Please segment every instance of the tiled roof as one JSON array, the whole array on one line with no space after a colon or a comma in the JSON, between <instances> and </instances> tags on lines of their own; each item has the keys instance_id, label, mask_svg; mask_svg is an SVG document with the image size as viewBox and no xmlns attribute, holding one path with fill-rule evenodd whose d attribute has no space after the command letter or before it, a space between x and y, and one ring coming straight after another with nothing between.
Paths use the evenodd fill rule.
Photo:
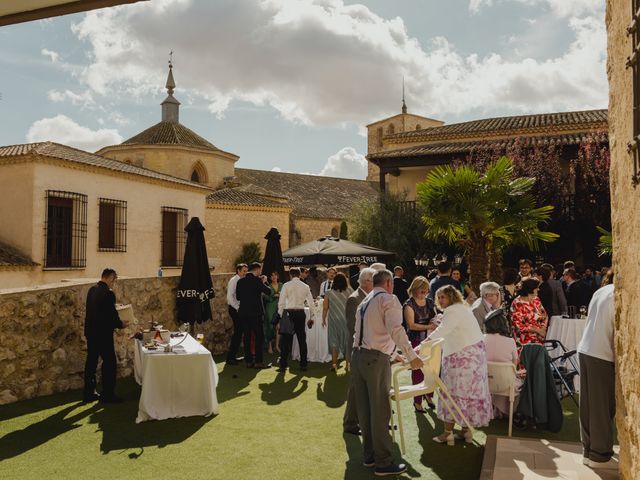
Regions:
<instances>
[{"instance_id":1,"label":"tiled roof","mask_svg":"<svg viewBox=\"0 0 640 480\"><path fill-rule=\"evenodd\" d=\"M151 170L108 158L64 145L52 142L42 142L7 146L0 146L0 158L7 157L29 155L29 154L42 156L74 162L140 176L168 182L206 189L208 188L200 184L161 173Z\"/></svg>"},{"instance_id":2,"label":"tiled roof","mask_svg":"<svg viewBox=\"0 0 640 480\"><path fill-rule=\"evenodd\" d=\"M400 140L423 140L427 141L431 138L462 137L466 136L489 135L493 132L503 135L510 131L527 130L544 130L548 129L550 134L559 133L563 130L570 130L574 127L579 128L585 125L601 125L606 126L608 118L606 109L581 111L549 113L491 118L452 124L412 131L403 132L387 136L384 138Z\"/></svg>"},{"instance_id":3,"label":"tiled roof","mask_svg":"<svg viewBox=\"0 0 640 480\"><path fill-rule=\"evenodd\" d=\"M170 122L162 121L123 142L122 145L133 145L137 144L152 145L179 145L202 148L217 151L217 147L185 126L177 122Z\"/></svg>"},{"instance_id":4,"label":"tiled roof","mask_svg":"<svg viewBox=\"0 0 640 480\"><path fill-rule=\"evenodd\" d=\"M485 147L495 147L501 149L513 146L516 142L520 142L524 146L528 147L548 145L577 145L587 140L587 136L590 132L550 136L519 137L503 139L469 142L441 142L406 148L380 152L367 155L368 160L375 160L388 158L421 156L454 154L461 153L468 153L474 150ZM602 141L606 141L607 136L603 134Z\"/></svg>"},{"instance_id":5,"label":"tiled roof","mask_svg":"<svg viewBox=\"0 0 640 480\"><path fill-rule=\"evenodd\" d=\"M13 248L3 243L0 243L0 267L30 266L37 266L38 264L34 262L24 255Z\"/></svg>"},{"instance_id":6,"label":"tiled roof","mask_svg":"<svg viewBox=\"0 0 640 480\"><path fill-rule=\"evenodd\" d=\"M207 203L211 204L238 205L264 207L270 207L289 208L289 204L279 202L263 197L259 195L236 188L225 188L216 191L207 197Z\"/></svg>"},{"instance_id":7,"label":"tiled roof","mask_svg":"<svg viewBox=\"0 0 640 480\"><path fill-rule=\"evenodd\" d=\"M343 219L349 215L356 204L364 200L375 201L378 195L377 183L367 181L279 172L244 169L236 168L235 172L236 180L242 184L248 184L257 185L271 192L277 196L287 196L293 209L293 214L300 217Z\"/></svg>"},{"instance_id":8,"label":"tiled roof","mask_svg":"<svg viewBox=\"0 0 640 480\"><path fill-rule=\"evenodd\" d=\"M256 185L250 184L244 184L233 187L233 188L239 191L246 192L266 197L272 198L279 199L283 201L288 201L289 197L283 194L278 194Z\"/></svg>"}]
</instances>

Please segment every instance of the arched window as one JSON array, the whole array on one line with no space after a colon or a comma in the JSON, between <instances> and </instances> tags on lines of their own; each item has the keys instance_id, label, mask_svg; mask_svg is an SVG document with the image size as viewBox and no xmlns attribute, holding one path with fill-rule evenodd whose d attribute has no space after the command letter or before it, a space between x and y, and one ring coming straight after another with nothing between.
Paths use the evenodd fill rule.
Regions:
<instances>
[{"instance_id":1,"label":"arched window","mask_svg":"<svg viewBox=\"0 0 640 480\"><path fill-rule=\"evenodd\" d=\"M377 135L378 147L382 147L383 145L383 128L381 127L380 126L377 130Z\"/></svg>"},{"instance_id":2,"label":"arched window","mask_svg":"<svg viewBox=\"0 0 640 480\"><path fill-rule=\"evenodd\" d=\"M337 227L333 227L331 231L331 236L335 238L338 238L339 234L339 228Z\"/></svg>"},{"instance_id":3,"label":"arched window","mask_svg":"<svg viewBox=\"0 0 640 480\"><path fill-rule=\"evenodd\" d=\"M206 169L203 164L198 160L193 167L190 179L191 181L204 184L208 183L207 173Z\"/></svg>"},{"instance_id":4,"label":"arched window","mask_svg":"<svg viewBox=\"0 0 640 480\"><path fill-rule=\"evenodd\" d=\"M415 130L421 130L422 128L420 124L417 124L415 128Z\"/></svg>"},{"instance_id":5,"label":"arched window","mask_svg":"<svg viewBox=\"0 0 640 480\"><path fill-rule=\"evenodd\" d=\"M395 133L395 128L393 124L389 124L389 126L387 128L387 134L390 135Z\"/></svg>"}]
</instances>

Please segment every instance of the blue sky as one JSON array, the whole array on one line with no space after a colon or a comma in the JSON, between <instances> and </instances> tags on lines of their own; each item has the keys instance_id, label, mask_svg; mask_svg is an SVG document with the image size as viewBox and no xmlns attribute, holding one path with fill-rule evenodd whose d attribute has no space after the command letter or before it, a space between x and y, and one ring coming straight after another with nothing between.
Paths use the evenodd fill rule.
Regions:
<instances>
[{"instance_id":1,"label":"blue sky","mask_svg":"<svg viewBox=\"0 0 640 480\"><path fill-rule=\"evenodd\" d=\"M180 121L222 149L240 155L239 167L364 178L366 143L364 125L399 112L402 76L406 77L408 110L449 123L491 116L607 107L606 48L603 0L295 0L153 0L149 2L0 28L0 93L0 145L48 139L90 150L128 138L159 121L169 50L174 50L176 96L182 103Z\"/></svg>"}]
</instances>

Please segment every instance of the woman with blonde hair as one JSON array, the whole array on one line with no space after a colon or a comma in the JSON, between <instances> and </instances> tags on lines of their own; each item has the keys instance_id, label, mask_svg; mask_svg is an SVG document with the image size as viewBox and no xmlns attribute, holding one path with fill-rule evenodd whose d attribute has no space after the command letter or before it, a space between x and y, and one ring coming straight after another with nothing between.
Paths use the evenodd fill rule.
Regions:
<instances>
[{"instance_id":1,"label":"woman with blonde hair","mask_svg":"<svg viewBox=\"0 0 640 480\"><path fill-rule=\"evenodd\" d=\"M488 425L492 417L492 405L488 382L487 360L485 347L481 330L469 306L464 302L461 292L454 285L448 285L436 290L436 304L443 313L441 324L428 336L429 340L444 339L441 371L441 379L471 426L479 427ZM454 444L456 438L463 439L469 444L473 441L471 432L463 425L461 434L454 436L453 431L456 420L441 401L438 401L437 415L444 423L444 433L432 439L438 443Z\"/></svg>"},{"instance_id":2,"label":"woman with blonde hair","mask_svg":"<svg viewBox=\"0 0 640 480\"><path fill-rule=\"evenodd\" d=\"M403 317L408 336L413 347L417 347L426 337L427 333L435 330L436 325L430 322L435 318L435 309L433 301L428 297L429 291L429 282L424 276L416 276L407 290L409 297L403 306ZM413 385L421 384L424 380L424 376L421 369L412 370L412 381ZM417 413L425 413L422 404L423 396L414 397L414 408ZM430 396L426 398L429 408L435 408Z\"/></svg>"}]
</instances>

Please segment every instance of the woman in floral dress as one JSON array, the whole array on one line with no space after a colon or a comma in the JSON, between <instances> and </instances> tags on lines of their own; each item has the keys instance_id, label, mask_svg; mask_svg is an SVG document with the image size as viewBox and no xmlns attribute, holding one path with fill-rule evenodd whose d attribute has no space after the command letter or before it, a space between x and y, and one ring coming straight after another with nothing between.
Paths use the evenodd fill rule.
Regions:
<instances>
[{"instance_id":1,"label":"woman in floral dress","mask_svg":"<svg viewBox=\"0 0 640 480\"><path fill-rule=\"evenodd\" d=\"M444 338L441 371L442 381L466 418L474 428L488 425L492 417L492 403L489 389L486 353L481 330L469 306L465 303L459 290L451 284L436 290L436 304L443 313L441 325L427 337L432 340ZM440 399L437 406L437 415L444 423L444 433L432 439L438 443L454 444L456 438L463 439L469 444L473 441L471 432L464 425L460 434L454 436L453 431L456 421Z\"/></svg>"},{"instance_id":2,"label":"woman in floral dress","mask_svg":"<svg viewBox=\"0 0 640 480\"><path fill-rule=\"evenodd\" d=\"M541 303L538 297L539 281L534 279L529 278L522 281L517 297L513 301L511 307L511 318L516 342L519 348L526 344L533 343L541 344L545 339L548 323L548 316Z\"/></svg>"}]
</instances>

